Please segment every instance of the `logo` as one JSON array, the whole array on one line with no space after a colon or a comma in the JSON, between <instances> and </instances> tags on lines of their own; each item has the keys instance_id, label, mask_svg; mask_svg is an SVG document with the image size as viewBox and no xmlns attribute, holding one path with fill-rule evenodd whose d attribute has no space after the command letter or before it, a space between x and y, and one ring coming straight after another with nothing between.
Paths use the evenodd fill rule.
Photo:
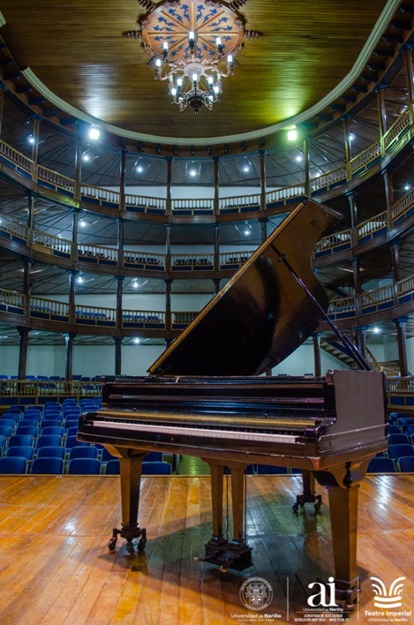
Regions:
<instances>
[{"instance_id":1,"label":"logo","mask_svg":"<svg viewBox=\"0 0 414 625\"><path fill-rule=\"evenodd\" d=\"M253 577L243 582L240 588L239 593L240 600L244 607L250 610L257 611L263 610L269 606L273 598L273 589L268 581L260 577Z\"/></svg>"},{"instance_id":2,"label":"logo","mask_svg":"<svg viewBox=\"0 0 414 625\"><path fill-rule=\"evenodd\" d=\"M371 577L373 591L376 596L374 601L374 605L379 608L397 608L401 607L402 603L401 595L403 590L403 581L407 578L403 577L396 578L391 584L389 588L389 592L387 594L387 589L382 580L376 577Z\"/></svg>"},{"instance_id":3,"label":"logo","mask_svg":"<svg viewBox=\"0 0 414 625\"><path fill-rule=\"evenodd\" d=\"M318 589L318 592L308 597L307 602L309 606L313 608L317 607L332 608L337 607L335 600L335 585L333 576L328 578L328 583L326 584L318 582L313 582L307 585L309 589Z\"/></svg>"}]
</instances>

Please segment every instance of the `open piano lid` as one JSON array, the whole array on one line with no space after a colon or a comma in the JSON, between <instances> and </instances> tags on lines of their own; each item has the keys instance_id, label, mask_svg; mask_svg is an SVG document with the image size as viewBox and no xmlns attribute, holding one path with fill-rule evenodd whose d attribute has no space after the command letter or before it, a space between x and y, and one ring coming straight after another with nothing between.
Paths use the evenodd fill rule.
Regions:
<instances>
[{"instance_id":1,"label":"open piano lid","mask_svg":"<svg viewBox=\"0 0 414 625\"><path fill-rule=\"evenodd\" d=\"M315 245L332 223L340 217L338 213L312 200L300 203L256 251L226 285L204 308L187 328L155 362L149 369L150 374L161 375L221 376L257 375L265 372L279 363L296 349L318 326L328 306L327 295L315 276L311 266L311 260ZM294 274L299 277L311 295L307 293ZM312 295L321 307L312 300Z\"/></svg>"}]
</instances>

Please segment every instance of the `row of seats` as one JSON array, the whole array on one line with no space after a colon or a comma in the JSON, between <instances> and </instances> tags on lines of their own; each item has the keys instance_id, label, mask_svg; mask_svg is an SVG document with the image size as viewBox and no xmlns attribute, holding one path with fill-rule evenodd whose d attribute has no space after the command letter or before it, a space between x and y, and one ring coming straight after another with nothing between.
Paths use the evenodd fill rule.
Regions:
<instances>
[{"instance_id":1,"label":"row of seats","mask_svg":"<svg viewBox=\"0 0 414 625\"><path fill-rule=\"evenodd\" d=\"M71 475L116 475L120 473L119 459L113 458L104 463L98 458L73 458L66 464L63 458L44 456L38 456L31 463L24 456L7 456L0 458L0 474L29 474L43 475L47 474L58 475L66 474ZM172 472L171 464L165 461L142 462L142 475L170 475Z\"/></svg>"},{"instance_id":2,"label":"row of seats","mask_svg":"<svg viewBox=\"0 0 414 625\"><path fill-rule=\"evenodd\" d=\"M387 447L386 451L379 454L369 462L368 473L384 473L407 472L414 472L414 417L412 417L406 412L391 412L388 417L387 430Z\"/></svg>"}]
</instances>

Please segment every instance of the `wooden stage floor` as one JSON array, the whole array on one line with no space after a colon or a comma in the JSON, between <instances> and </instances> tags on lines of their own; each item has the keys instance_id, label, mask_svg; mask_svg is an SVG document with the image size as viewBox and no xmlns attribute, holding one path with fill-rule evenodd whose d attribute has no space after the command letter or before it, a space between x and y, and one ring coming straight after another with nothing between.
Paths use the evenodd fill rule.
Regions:
<instances>
[{"instance_id":1,"label":"wooden stage floor","mask_svg":"<svg viewBox=\"0 0 414 625\"><path fill-rule=\"evenodd\" d=\"M113 527L120 524L119 476L1 476L0 481L0 624L5 625L219 625L250 623L328 623L345 621L334 611L311 611L306 598L315 592L307 587L321 578L325 583L333 571L327 498L323 490L323 506L317 515L311 505L295 514L290 510L296 494L301 491L300 476L288 476L247 476L248 511L246 520L249 543L253 546L254 566L242 572L222 573L213 566L195 560L203 551L203 546L210 536L210 497L208 477L144 477L142 486L140 525L147 528L148 542L144 554L129 554L119 539L116 551L108 552L107 545ZM353 623L414 623L414 475L370 476L362 484L360 492L358 546L358 559L361 588L357 607L348 620ZM371 576L381 579L387 588L397 578L402 577L401 608L377 617ZM254 611L243 606L239 593L242 584L256 575L271 586L273 598L266 610Z\"/></svg>"}]
</instances>

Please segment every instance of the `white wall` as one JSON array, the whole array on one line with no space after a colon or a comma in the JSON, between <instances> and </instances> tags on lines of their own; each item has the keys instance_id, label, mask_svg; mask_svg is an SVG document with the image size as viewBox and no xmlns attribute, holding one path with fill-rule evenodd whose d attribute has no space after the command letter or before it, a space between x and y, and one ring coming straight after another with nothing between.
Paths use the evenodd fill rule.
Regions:
<instances>
[{"instance_id":1,"label":"white wall","mask_svg":"<svg viewBox=\"0 0 414 625\"><path fill-rule=\"evenodd\" d=\"M105 375L113 375L115 371L115 345L73 345L73 374L85 376ZM66 346L29 346L28 352L27 375L55 375L64 376L66 364ZM121 360L122 374L129 375L147 375L147 370L166 348L162 346L150 345L122 345ZM314 367L313 348L312 344L304 344L280 364L273 369L273 374L303 375L305 373L313 373ZM0 372L9 376L18 374L19 347L2 347L0 351L1 364ZM338 360L322 351L321 356L322 374L331 369L336 369L345 367Z\"/></svg>"}]
</instances>

